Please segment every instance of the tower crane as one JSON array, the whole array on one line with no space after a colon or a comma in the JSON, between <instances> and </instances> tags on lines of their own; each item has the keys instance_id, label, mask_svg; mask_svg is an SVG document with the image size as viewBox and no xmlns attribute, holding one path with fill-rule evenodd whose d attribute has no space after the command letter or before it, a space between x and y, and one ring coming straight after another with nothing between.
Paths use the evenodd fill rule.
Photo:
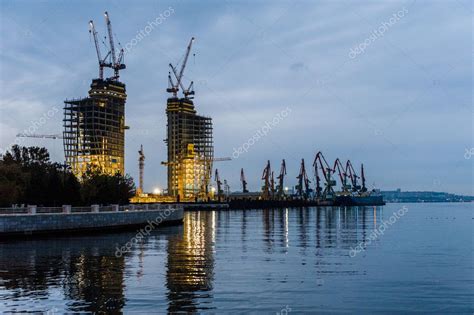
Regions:
<instances>
[{"instance_id":1,"label":"tower crane","mask_svg":"<svg viewBox=\"0 0 474 315\"><path fill-rule=\"evenodd\" d=\"M247 182L245 178L244 171L243 167L242 169L241 167L241 173L240 178L242 185L242 189L243 193L248 193L247 186Z\"/></svg>"},{"instance_id":2,"label":"tower crane","mask_svg":"<svg viewBox=\"0 0 474 315\"><path fill-rule=\"evenodd\" d=\"M279 176L277 177L278 181L278 184L276 188L277 192L277 197L282 200L285 194L284 189L284 177L287 173L286 168L286 163L284 158L282 161L282 162Z\"/></svg>"},{"instance_id":3,"label":"tower crane","mask_svg":"<svg viewBox=\"0 0 474 315\"><path fill-rule=\"evenodd\" d=\"M319 162L319 167L322 171L324 178L325 182L325 186L323 191L322 192L322 196L325 200L329 199L333 199L334 195L334 191L333 187L336 185L336 181L332 179L332 176L335 170L331 168L324 157L321 151L320 151L316 154L315 159L313 165L315 167L315 171L318 172L318 168L316 166ZM320 176L318 175L320 174L316 173L316 177Z\"/></svg>"},{"instance_id":4,"label":"tower crane","mask_svg":"<svg viewBox=\"0 0 474 315\"><path fill-rule=\"evenodd\" d=\"M262 176L262 180L264 181L264 185L262 187L262 199L264 200L268 200L270 199L271 187L271 179L272 173L269 159L267 162L266 168L265 166Z\"/></svg>"},{"instance_id":5,"label":"tower crane","mask_svg":"<svg viewBox=\"0 0 474 315\"><path fill-rule=\"evenodd\" d=\"M297 176L298 182L297 187L296 185L297 193L302 198L306 199L308 198L312 190L311 191L310 184L311 182L308 177L305 168L305 164L304 159L302 159L300 169L299 175Z\"/></svg>"},{"instance_id":6,"label":"tower crane","mask_svg":"<svg viewBox=\"0 0 474 315\"><path fill-rule=\"evenodd\" d=\"M341 182L341 186L343 194L347 194L351 188L351 185L348 185L347 182L347 175L344 167L340 161L338 157L335 161L333 168L334 171L338 170L337 171Z\"/></svg>"},{"instance_id":7,"label":"tower crane","mask_svg":"<svg viewBox=\"0 0 474 315\"><path fill-rule=\"evenodd\" d=\"M357 184L357 179L360 178L356 173L354 169L350 160L349 159L346 163L346 169L345 171L347 175L348 175L351 181L352 189L353 192L356 192L360 190L361 188L361 186Z\"/></svg>"},{"instance_id":8,"label":"tower crane","mask_svg":"<svg viewBox=\"0 0 474 315\"><path fill-rule=\"evenodd\" d=\"M144 165L145 157L143 147L141 144L140 149L138 152L139 154L139 160L138 158L139 164L139 188L137 194L139 195L143 193L144 181Z\"/></svg>"},{"instance_id":9,"label":"tower crane","mask_svg":"<svg viewBox=\"0 0 474 315\"><path fill-rule=\"evenodd\" d=\"M108 34L110 47L111 65L110 67L114 70L114 76L111 78L114 80L118 80L119 76L119 70L121 70L126 68L125 64L123 64L124 52L123 47L120 51L118 58L116 58L115 47L113 37L112 27L110 19L107 10L104 14L107 27Z\"/></svg>"},{"instance_id":10,"label":"tower crane","mask_svg":"<svg viewBox=\"0 0 474 315\"><path fill-rule=\"evenodd\" d=\"M116 58L115 46L113 38L112 26L108 12L106 11L104 15L107 28L109 41L109 51L103 59L102 56L98 38L98 34L95 28L94 22L91 19L89 22L89 33L93 36L97 56L99 64L99 79L103 80L104 76L104 68L106 67L110 68L114 70L114 76L110 78L117 81L119 77L119 70L127 68L123 62L124 56L124 52L123 47L120 51L118 58Z\"/></svg>"},{"instance_id":11,"label":"tower crane","mask_svg":"<svg viewBox=\"0 0 474 315\"><path fill-rule=\"evenodd\" d=\"M177 96L180 86L186 99L190 95L194 95L194 91L192 90L193 86L193 82L192 80L188 88L189 89L185 89L182 82L184 71L193 43L196 38L192 37L187 47L184 59L182 63L180 71L178 73L176 68L170 63L169 65L176 79L176 84L173 80L170 72L168 76L169 86L167 89L167 92L172 93L174 97L178 97Z\"/></svg>"}]
</instances>

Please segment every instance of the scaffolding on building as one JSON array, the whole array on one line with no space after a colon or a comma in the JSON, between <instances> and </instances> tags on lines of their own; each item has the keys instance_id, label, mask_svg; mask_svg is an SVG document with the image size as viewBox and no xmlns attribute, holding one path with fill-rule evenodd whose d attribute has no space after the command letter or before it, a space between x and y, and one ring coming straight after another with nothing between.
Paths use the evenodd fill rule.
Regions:
<instances>
[{"instance_id":1,"label":"scaffolding on building","mask_svg":"<svg viewBox=\"0 0 474 315\"><path fill-rule=\"evenodd\" d=\"M126 96L124 83L109 79L93 79L88 97L80 99L66 100L64 108L64 123L63 140L66 163L70 166L73 173L80 178L89 169L96 169L104 173L113 175L118 172L124 175L124 153L125 107Z\"/></svg>"},{"instance_id":2,"label":"scaffolding on building","mask_svg":"<svg viewBox=\"0 0 474 315\"><path fill-rule=\"evenodd\" d=\"M208 198L213 159L214 158L212 128L212 118L197 115L192 100L188 98L173 98L168 99L166 112L168 121L167 128L167 135L168 159L167 163L168 169L168 194L182 201L189 200L204 200Z\"/></svg>"}]
</instances>

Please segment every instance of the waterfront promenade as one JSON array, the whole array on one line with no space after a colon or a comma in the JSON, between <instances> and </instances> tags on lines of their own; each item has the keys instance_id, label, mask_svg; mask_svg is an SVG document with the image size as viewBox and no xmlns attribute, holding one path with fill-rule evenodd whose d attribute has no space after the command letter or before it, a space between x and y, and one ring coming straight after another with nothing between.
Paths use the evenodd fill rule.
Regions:
<instances>
[{"instance_id":1,"label":"waterfront promenade","mask_svg":"<svg viewBox=\"0 0 474 315\"><path fill-rule=\"evenodd\" d=\"M146 225L153 225L153 228L159 225L170 224L180 224L183 219L183 205L177 204L145 204L143 205L123 205L125 206L113 205L106 206L92 205L89 207L72 207L69 205L64 205L60 207L37 207L33 205L16 208L0 208L0 237L11 236L26 236L36 234L49 234L69 232L79 232L124 229L134 228Z\"/></svg>"}]
</instances>

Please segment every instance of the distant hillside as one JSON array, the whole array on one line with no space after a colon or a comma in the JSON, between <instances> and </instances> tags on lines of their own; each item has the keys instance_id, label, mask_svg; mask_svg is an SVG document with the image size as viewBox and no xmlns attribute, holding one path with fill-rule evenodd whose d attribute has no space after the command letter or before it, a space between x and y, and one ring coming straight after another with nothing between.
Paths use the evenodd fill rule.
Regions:
<instances>
[{"instance_id":1,"label":"distant hillside","mask_svg":"<svg viewBox=\"0 0 474 315\"><path fill-rule=\"evenodd\" d=\"M443 192L423 191L402 191L399 189L394 191L381 191L382 196L383 194L385 202L474 202L474 196L465 196L452 194Z\"/></svg>"}]
</instances>

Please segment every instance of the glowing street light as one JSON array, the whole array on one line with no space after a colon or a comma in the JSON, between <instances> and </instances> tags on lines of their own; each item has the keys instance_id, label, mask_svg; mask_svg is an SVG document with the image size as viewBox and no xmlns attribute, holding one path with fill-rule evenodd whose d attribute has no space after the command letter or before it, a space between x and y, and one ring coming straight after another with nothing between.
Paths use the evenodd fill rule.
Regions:
<instances>
[{"instance_id":1,"label":"glowing street light","mask_svg":"<svg viewBox=\"0 0 474 315\"><path fill-rule=\"evenodd\" d=\"M157 188L154 188L153 192L154 194L159 195L163 192L162 191L160 188L156 187Z\"/></svg>"}]
</instances>

